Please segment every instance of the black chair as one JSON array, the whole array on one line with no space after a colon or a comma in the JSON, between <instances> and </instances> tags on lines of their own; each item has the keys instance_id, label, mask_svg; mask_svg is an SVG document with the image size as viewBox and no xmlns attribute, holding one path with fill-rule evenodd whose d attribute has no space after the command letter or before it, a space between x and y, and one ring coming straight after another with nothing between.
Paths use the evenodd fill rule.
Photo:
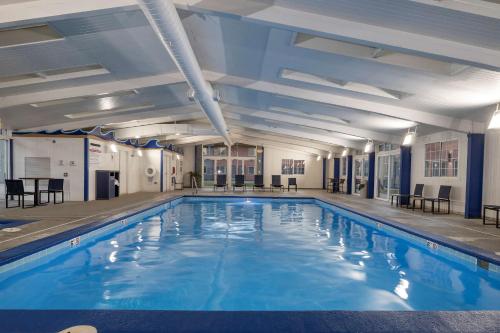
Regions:
<instances>
[{"instance_id":1,"label":"black chair","mask_svg":"<svg viewBox=\"0 0 500 333\"><path fill-rule=\"evenodd\" d=\"M451 202L450 198L451 190L452 186L445 185L441 185L439 189L438 195L437 198L424 198L422 204L423 202L423 206L422 208L425 213L426 202L428 201L431 202L432 206L432 213L435 213L435 203L439 204L438 205L438 214L440 211L440 206L441 202L446 202L448 205L448 209L447 214L450 214L451 210Z\"/></svg>"},{"instance_id":2,"label":"black chair","mask_svg":"<svg viewBox=\"0 0 500 333\"><path fill-rule=\"evenodd\" d=\"M281 184L281 176L279 175L272 175L272 183L270 187L271 193L273 190L273 188L279 188L284 191L284 185Z\"/></svg>"},{"instance_id":3,"label":"black chair","mask_svg":"<svg viewBox=\"0 0 500 333\"><path fill-rule=\"evenodd\" d=\"M244 190L242 191L246 191L245 176L243 175L235 175L235 181L233 184L233 192L236 190L234 189L240 187Z\"/></svg>"},{"instance_id":4,"label":"black chair","mask_svg":"<svg viewBox=\"0 0 500 333\"><path fill-rule=\"evenodd\" d=\"M25 196L33 196L33 199L35 199L35 192L26 192L24 189L24 185L22 180L5 180L6 186L5 200L6 204L6 208L12 208L21 206L21 200L22 202L22 208L25 208ZM18 205L9 207L8 203L9 201L9 196L18 196ZM33 205L27 207L34 207L34 203Z\"/></svg>"},{"instance_id":5,"label":"black chair","mask_svg":"<svg viewBox=\"0 0 500 333\"><path fill-rule=\"evenodd\" d=\"M263 178L263 175L255 175L253 187L252 189L254 192L255 188L258 188L265 189Z\"/></svg>"},{"instance_id":6,"label":"black chair","mask_svg":"<svg viewBox=\"0 0 500 333\"><path fill-rule=\"evenodd\" d=\"M334 192L334 186L335 178L329 178L328 181L326 190L328 191L326 192L330 192L330 188L332 193Z\"/></svg>"},{"instance_id":7,"label":"black chair","mask_svg":"<svg viewBox=\"0 0 500 333\"><path fill-rule=\"evenodd\" d=\"M415 186L414 193L412 194L392 194L391 197L391 207L393 204L394 198L396 198L396 206L403 205L400 200L403 199L407 198L406 202L406 206L409 207L411 199L414 198L420 198L424 196L423 195L424 184L416 184ZM414 199L412 206L414 210L415 204L415 199Z\"/></svg>"},{"instance_id":8,"label":"black chair","mask_svg":"<svg viewBox=\"0 0 500 333\"><path fill-rule=\"evenodd\" d=\"M343 178L339 180L338 187L338 192L341 193L345 193L344 190L344 188L345 178Z\"/></svg>"},{"instance_id":9,"label":"black chair","mask_svg":"<svg viewBox=\"0 0 500 333\"><path fill-rule=\"evenodd\" d=\"M296 178L288 178L288 193L290 190L290 186L295 186L295 190L297 193L297 185Z\"/></svg>"},{"instance_id":10,"label":"black chair","mask_svg":"<svg viewBox=\"0 0 500 333\"><path fill-rule=\"evenodd\" d=\"M64 203L64 179L49 179L48 184L47 190L42 190L41 189L40 194L45 193L47 193L47 203L50 203L50 194L53 194L54 200L54 204L63 203ZM62 198L61 202L57 202L56 199L56 193L60 193Z\"/></svg>"},{"instance_id":11,"label":"black chair","mask_svg":"<svg viewBox=\"0 0 500 333\"><path fill-rule=\"evenodd\" d=\"M214 191L216 191L216 189L221 187L224 189L224 193L226 191L228 187L227 182L227 175L223 174L225 175L217 175L216 183L214 185Z\"/></svg>"}]
</instances>

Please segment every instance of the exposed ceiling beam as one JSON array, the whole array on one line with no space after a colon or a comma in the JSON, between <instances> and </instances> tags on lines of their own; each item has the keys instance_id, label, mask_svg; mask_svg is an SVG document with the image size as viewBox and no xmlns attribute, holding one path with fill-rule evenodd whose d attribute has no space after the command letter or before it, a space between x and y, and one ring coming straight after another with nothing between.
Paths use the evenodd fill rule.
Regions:
<instances>
[{"instance_id":1,"label":"exposed ceiling beam","mask_svg":"<svg viewBox=\"0 0 500 333\"><path fill-rule=\"evenodd\" d=\"M237 134L244 135L247 137L251 137L258 141L271 141L287 145L292 145L296 146L312 148L323 151L336 151L338 147L309 140L305 140L289 136L266 133L259 131L251 129L247 129L244 127L234 126L232 129L232 133ZM341 149L338 150L341 151Z\"/></svg>"},{"instance_id":2,"label":"exposed ceiling beam","mask_svg":"<svg viewBox=\"0 0 500 333\"><path fill-rule=\"evenodd\" d=\"M180 73L171 73L121 80L117 80L100 83L95 83L84 85L72 86L64 88L52 89L35 92L25 93L0 97L0 108L4 108L21 105L44 102L55 100L85 96L95 95L120 91L131 90L169 84L183 83L185 81Z\"/></svg>"},{"instance_id":3,"label":"exposed ceiling beam","mask_svg":"<svg viewBox=\"0 0 500 333\"><path fill-rule=\"evenodd\" d=\"M196 136L197 135L217 135L213 128L209 126L194 125L188 124L152 124L154 125L149 125L132 127L114 130L116 137L124 139L131 138L139 138L159 136L165 136L170 134L179 135L183 135L187 134Z\"/></svg>"},{"instance_id":4,"label":"exposed ceiling beam","mask_svg":"<svg viewBox=\"0 0 500 333\"><path fill-rule=\"evenodd\" d=\"M249 116L244 116L233 113L225 113L226 117L232 125L234 125L257 130L300 138L337 146L345 146L356 149L362 149L364 144L364 143L334 137L328 135L327 131L315 130L295 125L281 124L274 122L264 121L263 119Z\"/></svg>"},{"instance_id":5,"label":"exposed ceiling beam","mask_svg":"<svg viewBox=\"0 0 500 333\"><path fill-rule=\"evenodd\" d=\"M21 1L0 5L0 26L6 26L15 22L19 22L37 19L47 17L56 17L99 10L106 10L120 7L133 6L137 5L137 0L74 0L70 1L58 0L33 0L31 1Z\"/></svg>"},{"instance_id":6,"label":"exposed ceiling beam","mask_svg":"<svg viewBox=\"0 0 500 333\"><path fill-rule=\"evenodd\" d=\"M135 126L163 122L168 122L192 120L196 119L203 118L203 115L196 106L185 106L184 107L161 109L148 112L106 117L108 118L91 119L76 121L56 123L46 126L26 128L19 128L18 130L30 131L49 130L58 130L60 129L67 130L90 127L96 126L113 127L117 127L116 124L125 123L124 126L131 125Z\"/></svg>"},{"instance_id":7,"label":"exposed ceiling beam","mask_svg":"<svg viewBox=\"0 0 500 333\"><path fill-rule=\"evenodd\" d=\"M406 120L462 132L473 132L480 133L485 131L485 125L484 123L466 119L460 119L404 107L347 96L295 87L267 81L252 81L243 78L231 76L224 76L219 73L213 73L213 79L218 84L224 84L293 98L356 109ZM206 75L210 81L210 75Z\"/></svg>"},{"instance_id":8,"label":"exposed ceiling beam","mask_svg":"<svg viewBox=\"0 0 500 333\"><path fill-rule=\"evenodd\" d=\"M423 4L452 10L459 11L471 14L500 19L500 5L486 1L476 0L408 0L415 2Z\"/></svg>"},{"instance_id":9,"label":"exposed ceiling beam","mask_svg":"<svg viewBox=\"0 0 500 333\"><path fill-rule=\"evenodd\" d=\"M316 120L309 117L292 115L271 110L266 111L260 110L255 110L231 105L224 108L225 110L243 115L249 115L260 118L291 123L292 124L300 124L304 126L313 127L336 132L342 134L355 136L364 139L370 139L383 142L399 144L401 140L400 136L395 136L377 132L334 123L323 120Z\"/></svg>"},{"instance_id":10,"label":"exposed ceiling beam","mask_svg":"<svg viewBox=\"0 0 500 333\"><path fill-rule=\"evenodd\" d=\"M264 4L256 8L255 1L229 0L206 1L174 0L175 4L180 8L201 13L237 16L241 20L263 24L273 27L312 34L320 36L355 42L364 41L372 46L434 57L438 59L456 62L492 70L500 70L500 50L486 48L457 42L436 37L413 33L395 29L342 19L334 17L296 10L274 5Z\"/></svg>"}]
</instances>

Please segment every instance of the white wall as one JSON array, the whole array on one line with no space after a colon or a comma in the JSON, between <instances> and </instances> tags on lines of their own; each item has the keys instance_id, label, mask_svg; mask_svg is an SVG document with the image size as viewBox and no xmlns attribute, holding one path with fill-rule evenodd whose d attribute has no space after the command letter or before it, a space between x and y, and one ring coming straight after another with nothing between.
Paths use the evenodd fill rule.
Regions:
<instances>
[{"instance_id":1,"label":"white wall","mask_svg":"<svg viewBox=\"0 0 500 333\"><path fill-rule=\"evenodd\" d=\"M437 196L440 185L452 185L451 197L452 203L452 209L454 213L463 213L465 209L466 177L467 167L467 142L468 144L467 134L450 131L446 131L420 137L417 137L416 141L412 148L411 191L413 191L415 184L420 183L424 184L424 196L433 197ZM449 141L457 139L459 140L458 153L458 173L457 177L425 177L425 144L429 143Z\"/></svg>"},{"instance_id":2,"label":"white wall","mask_svg":"<svg viewBox=\"0 0 500 333\"><path fill-rule=\"evenodd\" d=\"M483 205L491 204L496 205L500 205L500 192L499 188L500 180L500 131L488 131L485 136L484 166L483 175ZM494 217L495 213L491 211L487 211L488 216Z\"/></svg>"},{"instance_id":3,"label":"white wall","mask_svg":"<svg viewBox=\"0 0 500 333\"><path fill-rule=\"evenodd\" d=\"M195 171L195 145L186 145L182 147L184 151L183 168L183 182L185 187L190 187L191 185L189 177L189 173Z\"/></svg>"},{"instance_id":4,"label":"white wall","mask_svg":"<svg viewBox=\"0 0 500 333\"><path fill-rule=\"evenodd\" d=\"M288 178L296 178L297 180L298 187L303 189L306 188L322 189L323 173L323 160L317 161L315 156L308 154L299 152L295 152L291 150L283 150L273 147L264 146L264 182L267 188L271 183L271 175L281 175L281 159L288 159L305 160L305 175L282 175L282 184L288 184Z\"/></svg>"},{"instance_id":5,"label":"white wall","mask_svg":"<svg viewBox=\"0 0 500 333\"><path fill-rule=\"evenodd\" d=\"M25 176L25 157L41 157L50 158L50 177L55 178L61 178L65 180L65 200L70 201L82 201L84 194L83 182L84 172L84 142L82 138L44 137L14 137L14 146L13 150L14 162L13 178L16 179ZM27 183L28 187L31 184Z\"/></svg>"}]
</instances>

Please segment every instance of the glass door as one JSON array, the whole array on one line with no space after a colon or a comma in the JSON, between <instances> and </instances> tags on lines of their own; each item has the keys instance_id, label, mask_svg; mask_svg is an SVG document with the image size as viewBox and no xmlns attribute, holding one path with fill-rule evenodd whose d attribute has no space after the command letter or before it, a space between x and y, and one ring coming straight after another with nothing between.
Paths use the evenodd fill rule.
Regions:
<instances>
[{"instance_id":1,"label":"glass door","mask_svg":"<svg viewBox=\"0 0 500 333\"><path fill-rule=\"evenodd\" d=\"M377 197L383 199L388 199L389 172L389 162L390 156L378 156L377 171Z\"/></svg>"},{"instance_id":2,"label":"glass door","mask_svg":"<svg viewBox=\"0 0 500 333\"><path fill-rule=\"evenodd\" d=\"M388 200L392 194L399 193L400 187L400 157L399 152L396 152L392 154L382 155L377 157L377 184L376 196L381 199Z\"/></svg>"},{"instance_id":3,"label":"glass door","mask_svg":"<svg viewBox=\"0 0 500 333\"><path fill-rule=\"evenodd\" d=\"M215 160L211 159L206 159L204 160L203 173L203 186L213 186L215 178Z\"/></svg>"}]
</instances>

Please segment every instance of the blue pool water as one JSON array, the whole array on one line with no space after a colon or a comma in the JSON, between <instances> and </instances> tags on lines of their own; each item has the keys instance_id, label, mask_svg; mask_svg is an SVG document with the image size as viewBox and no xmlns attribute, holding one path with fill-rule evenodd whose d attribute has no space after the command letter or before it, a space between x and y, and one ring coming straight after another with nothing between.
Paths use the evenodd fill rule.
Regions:
<instances>
[{"instance_id":1,"label":"blue pool water","mask_svg":"<svg viewBox=\"0 0 500 333\"><path fill-rule=\"evenodd\" d=\"M310 200L234 199L184 198L179 205L121 229L84 242L77 248L52 255L39 262L0 274L0 309L152 309L185 310L473 310L500 309L500 278L498 274L452 258L436 254L424 247L396 237L360 221L356 215Z\"/></svg>"}]
</instances>

